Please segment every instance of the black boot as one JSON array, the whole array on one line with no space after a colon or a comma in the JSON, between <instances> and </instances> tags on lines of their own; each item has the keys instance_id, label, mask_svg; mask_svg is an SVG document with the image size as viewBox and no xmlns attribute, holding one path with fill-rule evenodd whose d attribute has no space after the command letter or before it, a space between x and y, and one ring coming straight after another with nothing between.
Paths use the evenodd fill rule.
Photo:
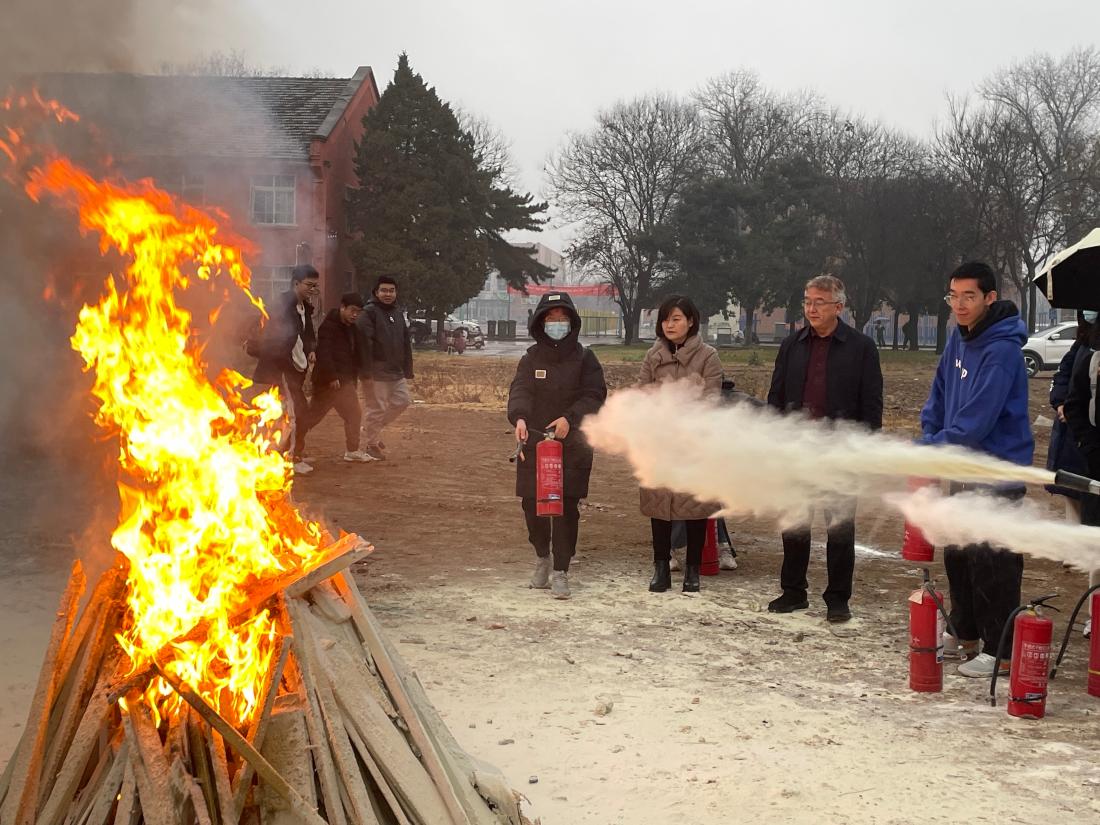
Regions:
<instances>
[{"instance_id":1,"label":"black boot","mask_svg":"<svg viewBox=\"0 0 1100 825\"><path fill-rule=\"evenodd\" d=\"M700 564L685 564L682 592L699 592L700 588L700 582L699 578L700 572Z\"/></svg>"},{"instance_id":2,"label":"black boot","mask_svg":"<svg viewBox=\"0 0 1100 825\"><path fill-rule=\"evenodd\" d=\"M665 592L669 590L671 586L671 577L670 564L669 560L654 560L654 574L649 586L649 592Z\"/></svg>"}]
</instances>

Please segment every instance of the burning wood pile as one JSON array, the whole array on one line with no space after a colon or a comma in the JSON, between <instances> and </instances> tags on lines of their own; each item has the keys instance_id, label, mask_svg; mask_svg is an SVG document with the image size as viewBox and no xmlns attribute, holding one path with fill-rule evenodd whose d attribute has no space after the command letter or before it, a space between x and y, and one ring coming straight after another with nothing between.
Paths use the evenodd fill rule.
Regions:
<instances>
[{"instance_id":1,"label":"burning wood pile","mask_svg":"<svg viewBox=\"0 0 1100 825\"><path fill-rule=\"evenodd\" d=\"M77 564L61 604L22 741L0 781L0 825L145 825L268 823L443 825L522 823L517 802L500 775L464 755L439 719L419 683L386 642L347 569L372 549L354 535L335 536L291 503L292 468L278 447L288 436L278 388L256 393L246 378L230 368L214 373L202 354L219 310L201 328L188 307L235 293L264 308L251 293L240 241L224 232L221 214L192 208L150 184L100 181L65 158L26 139L46 118L70 126L79 117L55 103L30 94L0 102L0 171L35 200L49 199L78 214L81 231L97 236L102 253L125 268L107 277L99 303L82 306L71 342L92 378L96 422L118 445L119 521L110 538L119 560L98 581L79 612L86 577Z\"/></svg>"},{"instance_id":2,"label":"burning wood pile","mask_svg":"<svg viewBox=\"0 0 1100 825\"><path fill-rule=\"evenodd\" d=\"M114 640L124 616L124 564L105 572L78 617L76 609L86 582L78 562L61 603L22 740L0 782L0 822L46 825L144 822L149 825L255 823L398 823L496 825L523 822L516 799L499 773L464 754L441 721L419 683L387 641L346 568L372 549L352 535L335 542L315 567L275 579L258 588L256 597L272 605L281 639L257 700L258 712L242 733L196 692L158 665L127 678L121 670L125 658ZM141 698L144 685L155 674L163 678L183 703L170 715L158 720Z\"/></svg>"}]
</instances>

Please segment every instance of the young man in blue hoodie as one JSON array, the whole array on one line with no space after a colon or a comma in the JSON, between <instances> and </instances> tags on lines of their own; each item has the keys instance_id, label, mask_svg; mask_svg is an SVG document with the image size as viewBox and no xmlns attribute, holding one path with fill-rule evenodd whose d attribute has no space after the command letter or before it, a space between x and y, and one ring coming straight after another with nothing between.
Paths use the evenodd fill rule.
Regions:
<instances>
[{"instance_id":1,"label":"young man in blue hoodie","mask_svg":"<svg viewBox=\"0 0 1100 825\"><path fill-rule=\"evenodd\" d=\"M930 444L956 444L1023 465L1031 465L1034 447L1028 411L1028 381L1020 349L1028 334L1015 304L997 299L997 279L991 268L983 262L967 262L958 267L950 277L946 300L958 321L938 365L931 392L921 414L923 441ZM959 638L945 636L945 654L964 659L970 651L978 654L958 668L962 676L991 677L1001 635L1010 612L1019 605L1024 558L1017 553L983 544L945 547L944 558L952 605L951 620ZM1026 490L1021 485L988 490L994 494L1012 499L1021 498Z\"/></svg>"}]
</instances>

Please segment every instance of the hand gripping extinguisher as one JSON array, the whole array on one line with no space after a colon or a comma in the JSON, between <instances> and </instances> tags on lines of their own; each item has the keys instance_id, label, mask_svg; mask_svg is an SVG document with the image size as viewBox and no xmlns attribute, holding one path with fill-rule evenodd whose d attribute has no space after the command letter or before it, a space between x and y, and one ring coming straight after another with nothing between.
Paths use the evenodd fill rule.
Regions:
<instances>
[{"instance_id":1,"label":"hand gripping extinguisher","mask_svg":"<svg viewBox=\"0 0 1100 825\"><path fill-rule=\"evenodd\" d=\"M910 689L917 692L941 692L943 685L943 634L945 623L949 623L942 596L935 588L929 577L929 571L925 569L922 587L909 596L910 635L909 676Z\"/></svg>"},{"instance_id":2,"label":"hand gripping extinguisher","mask_svg":"<svg viewBox=\"0 0 1100 825\"><path fill-rule=\"evenodd\" d=\"M544 437L536 446L536 484L537 516L563 516L563 444L555 438L555 431L551 429L545 432Z\"/></svg>"},{"instance_id":3,"label":"hand gripping extinguisher","mask_svg":"<svg viewBox=\"0 0 1100 825\"><path fill-rule=\"evenodd\" d=\"M1053 627L1053 621L1040 613L1041 609L1058 610L1045 602L1057 596L1053 594L1034 599L1027 605L1016 608L1006 622L998 647L998 651L990 686L990 705L996 705L996 683L1009 631L1012 627L1013 641L1009 680L1009 700L1007 706L1009 716L1021 717L1044 718Z\"/></svg>"},{"instance_id":4,"label":"hand gripping extinguisher","mask_svg":"<svg viewBox=\"0 0 1100 825\"><path fill-rule=\"evenodd\" d=\"M1100 583L1088 589L1082 596L1076 605L1070 617L1066 632L1053 668L1050 673L1050 680L1054 679L1067 648L1070 636L1080 610L1087 600L1091 597L1090 632L1090 646L1088 668L1087 691L1088 695L1100 697Z\"/></svg>"},{"instance_id":5,"label":"hand gripping extinguisher","mask_svg":"<svg viewBox=\"0 0 1100 825\"><path fill-rule=\"evenodd\" d=\"M904 525L904 532L902 550L902 557L907 560L921 562L930 562L934 560L934 547L916 526L907 521ZM921 478L909 478L909 492L914 492L924 487L936 484L936 480Z\"/></svg>"}]
</instances>

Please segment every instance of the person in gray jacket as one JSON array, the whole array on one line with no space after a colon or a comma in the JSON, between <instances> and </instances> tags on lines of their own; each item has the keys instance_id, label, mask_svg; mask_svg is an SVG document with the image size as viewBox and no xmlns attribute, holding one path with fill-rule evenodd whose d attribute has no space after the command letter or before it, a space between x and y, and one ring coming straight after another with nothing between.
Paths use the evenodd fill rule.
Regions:
<instances>
[{"instance_id":1,"label":"person in gray jacket","mask_svg":"<svg viewBox=\"0 0 1100 825\"><path fill-rule=\"evenodd\" d=\"M360 383L365 406L364 427L365 443L362 449L374 459L383 460L387 458L386 447L381 437L383 429L400 415L411 403L407 382L414 377L410 333L405 319L397 304L398 286L394 278L383 275L378 277L373 293L373 299L359 316L358 327L361 335L359 348L361 360Z\"/></svg>"}]
</instances>

